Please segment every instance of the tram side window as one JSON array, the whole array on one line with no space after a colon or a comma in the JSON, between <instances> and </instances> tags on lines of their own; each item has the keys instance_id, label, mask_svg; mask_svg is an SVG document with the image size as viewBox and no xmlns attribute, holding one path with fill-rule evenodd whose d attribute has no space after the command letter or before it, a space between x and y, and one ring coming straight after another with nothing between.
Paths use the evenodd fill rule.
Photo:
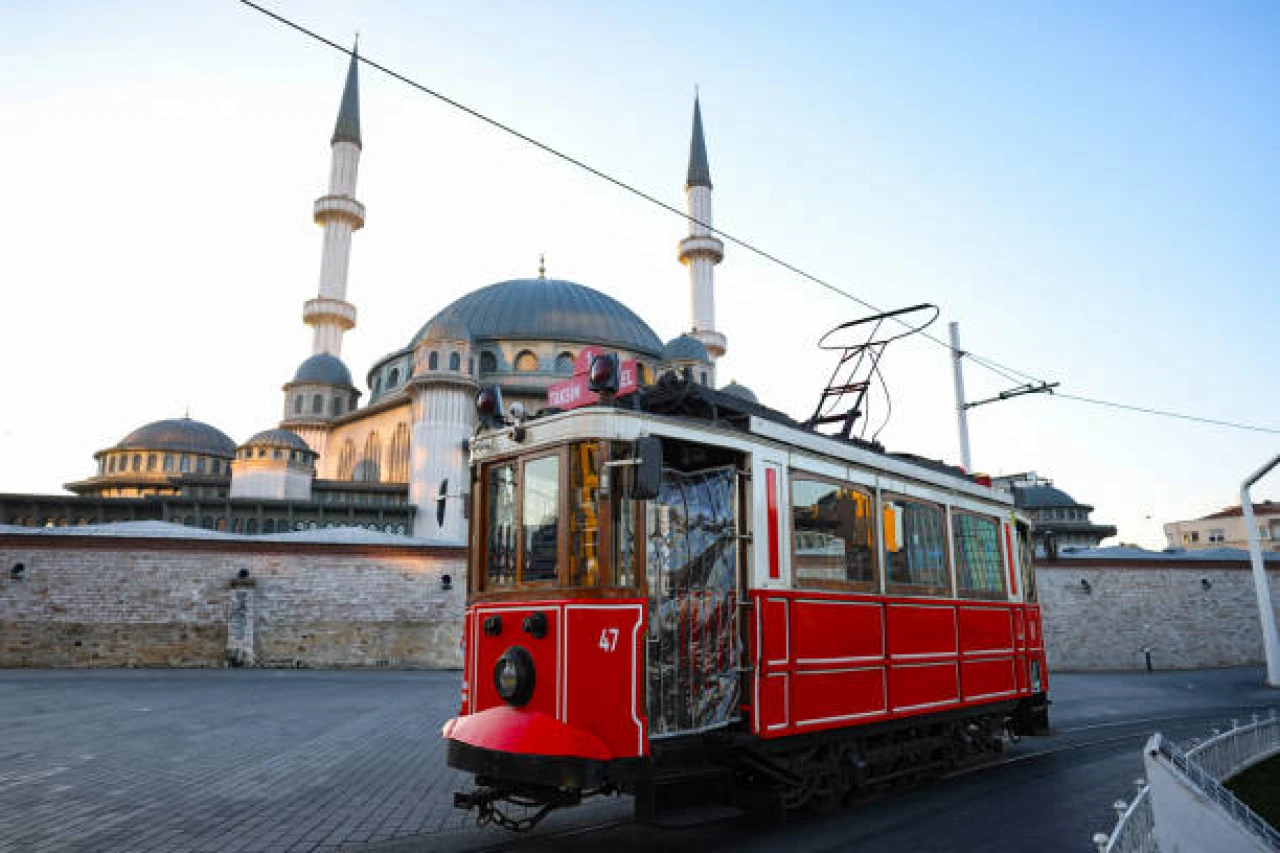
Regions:
<instances>
[{"instance_id":1,"label":"tram side window","mask_svg":"<svg viewBox=\"0 0 1280 853\"><path fill-rule=\"evenodd\" d=\"M883 532L889 591L908 594L947 595L950 591L946 556L944 515L941 507L930 503L897 497L887 497L883 506Z\"/></svg>"},{"instance_id":2,"label":"tram side window","mask_svg":"<svg viewBox=\"0 0 1280 853\"><path fill-rule=\"evenodd\" d=\"M1036 578L1034 564L1034 548L1030 529L1027 524L1017 523L1018 550L1023 579L1024 599L1029 602L1037 601Z\"/></svg>"},{"instance_id":3,"label":"tram side window","mask_svg":"<svg viewBox=\"0 0 1280 853\"><path fill-rule=\"evenodd\" d=\"M1005 576L1000 539L1000 525L993 519L967 513L954 513L952 518L954 551L957 567L957 582L960 595L964 597L998 599L1007 598Z\"/></svg>"},{"instance_id":4,"label":"tram side window","mask_svg":"<svg viewBox=\"0 0 1280 853\"><path fill-rule=\"evenodd\" d=\"M570 513L569 518L570 536L568 585L573 586L597 586L600 582L601 563L599 550L600 540L599 506L600 464L600 444L596 442L581 442L570 446Z\"/></svg>"},{"instance_id":5,"label":"tram side window","mask_svg":"<svg viewBox=\"0 0 1280 853\"><path fill-rule=\"evenodd\" d=\"M524 468L524 484L521 512L524 555L520 582L554 581L557 577L559 494L559 457L552 455L526 461Z\"/></svg>"},{"instance_id":6,"label":"tram side window","mask_svg":"<svg viewBox=\"0 0 1280 853\"><path fill-rule=\"evenodd\" d=\"M848 589L876 592L877 586L872 500L869 494L848 486L819 480L793 476L791 490L793 525L794 573L797 585L805 587Z\"/></svg>"},{"instance_id":7,"label":"tram side window","mask_svg":"<svg viewBox=\"0 0 1280 853\"><path fill-rule=\"evenodd\" d=\"M516 519L518 472L517 464L513 462L491 467L488 471L487 483L486 556L485 572L488 587L514 585L517 581L517 542Z\"/></svg>"}]
</instances>

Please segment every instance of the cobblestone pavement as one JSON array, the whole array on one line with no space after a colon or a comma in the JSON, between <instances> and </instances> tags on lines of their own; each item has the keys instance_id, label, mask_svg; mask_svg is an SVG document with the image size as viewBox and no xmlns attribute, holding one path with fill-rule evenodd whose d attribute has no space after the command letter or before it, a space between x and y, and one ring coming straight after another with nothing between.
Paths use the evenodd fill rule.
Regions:
<instances>
[{"instance_id":1,"label":"cobblestone pavement","mask_svg":"<svg viewBox=\"0 0 1280 853\"><path fill-rule=\"evenodd\" d=\"M456 712L459 676L456 672L206 670L184 671L0 671L0 714L5 732L0 744L0 851L191 851L320 851L407 836L477 834L466 814L452 808L450 795L466 781L445 767L440 725Z\"/></svg>"},{"instance_id":2,"label":"cobblestone pavement","mask_svg":"<svg viewBox=\"0 0 1280 853\"><path fill-rule=\"evenodd\" d=\"M468 815L452 808L452 792L468 786L469 780L445 768L441 724L457 711L458 672L219 670L38 671L0 670L0 853L39 851L159 853L230 851L342 851L346 853L452 853L525 845L531 849L623 851L741 849L756 836L746 830L716 830L716 845L694 832L678 837L629 824L630 800L605 799L551 815L534 836L517 845L504 829L477 829ZM1049 824L1075 847L1075 826L1114 820L1108 805L1140 768L1138 748L1146 734L1158 727L1151 716L1187 720L1188 734L1203 731L1206 713L1274 705L1280 692L1262 688L1258 669L1193 673L1054 675L1054 738L1025 740L1009 757L1051 750L1076 755L1072 742L1108 738L1132 727L1134 743L1116 744L1115 769L1079 784L1063 782L1082 770L1018 763L1035 777L1021 781L1007 773L973 778L985 786L989 777L1034 794L1041 775L1055 789L1008 813L1025 813L1026 832ZM913 795L935 815L939 796L974 797L966 788L948 785ZM761 844L801 849L793 837L773 835L754 839ZM1088 794L1075 812L1064 811L1063 789ZM903 839L898 849L919 848L919 838ZM853 813L850 826L867 824L867 814ZM1040 839L1023 849L1057 849ZM852 849L834 842L823 849ZM1004 794L992 808L1009 805Z\"/></svg>"}]
</instances>

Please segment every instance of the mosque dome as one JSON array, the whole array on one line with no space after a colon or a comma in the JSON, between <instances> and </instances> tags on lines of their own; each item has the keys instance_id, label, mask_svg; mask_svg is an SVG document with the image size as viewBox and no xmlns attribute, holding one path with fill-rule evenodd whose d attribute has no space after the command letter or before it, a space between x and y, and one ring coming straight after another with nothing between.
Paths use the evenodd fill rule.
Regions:
<instances>
[{"instance_id":1,"label":"mosque dome","mask_svg":"<svg viewBox=\"0 0 1280 853\"><path fill-rule=\"evenodd\" d=\"M695 361L709 364L711 360L705 345L696 338L689 334L684 334L667 342L663 349L663 359L669 362L682 361Z\"/></svg>"},{"instance_id":2,"label":"mosque dome","mask_svg":"<svg viewBox=\"0 0 1280 853\"><path fill-rule=\"evenodd\" d=\"M340 359L328 353L319 353L308 358L300 365L295 374L293 381L299 383L303 382L334 385L353 386L350 371Z\"/></svg>"},{"instance_id":3,"label":"mosque dome","mask_svg":"<svg viewBox=\"0 0 1280 853\"><path fill-rule=\"evenodd\" d=\"M441 341L458 341L469 342L472 338L472 334L466 324L456 316L447 315L442 312L422 327L415 339L415 343L422 341L436 342Z\"/></svg>"},{"instance_id":4,"label":"mosque dome","mask_svg":"<svg viewBox=\"0 0 1280 853\"><path fill-rule=\"evenodd\" d=\"M310 454L314 453L306 442L296 434L288 430L276 428L263 431L256 434L245 442L241 447L269 447L303 451Z\"/></svg>"},{"instance_id":5,"label":"mosque dome","mask_svg":"<svg viewBox=\"0 0 1280 853\"><path fill-rule=\"evenodd\" d=\"M662 358L663 348L661 341L647 324L628 308L613 298L586 286L564 280L537 278L509 280L490 285L463 296L435 315L414 337L412 344L436 334L443 324L455 324L465 329L473 340L497 341L506 340L561 341L616 347L656 358Z\"/></svg>"},{"instance_id":6,"label":"mosque dome","mask_svg":"<svg viewBox=\"0 0 1280 853\"><path fill-rule=\"evenodd\" d=\"M115 445L112 450L146 450L201 454L232 459L237 445L228 436L213 426L188 418L156 421L136 429Z\"/></svg>"},{"instance_id":7,"label":"mosque dome","mask_svg":"<svg viewBox=\"0 0 1280 853\"><path fill-rule=\"evenodd\" d=\"M757 396L747 387L735 381L731 381L729 384L719 389L723 393L733 396L750 403L757 404L759 403Z\"/></svg>"},{"instance_id":8,"label":"mosque dome","mask_svg":"<svg viewBox=\"0 0 1280 853\"><path fill-rule=\"evenodd\" d=\"M1079 508L1085 506L1077 503L1072 497L1063 491L1050 485L1040 484L1026 486L1015 483L1013 487L1016 505L1020 508L1031 510L1057 508Z\"/></svg>"}]
</instances>

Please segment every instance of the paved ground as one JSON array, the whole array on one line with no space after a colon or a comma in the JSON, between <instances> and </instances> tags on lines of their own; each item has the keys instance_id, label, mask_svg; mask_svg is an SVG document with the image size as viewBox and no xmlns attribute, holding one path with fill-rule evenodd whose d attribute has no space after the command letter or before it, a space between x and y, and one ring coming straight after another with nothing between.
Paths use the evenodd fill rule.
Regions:
<instances>
[{"instance_id":1,"label":"paved ground","mask_svg":"<svg viewBox=\"0 0 1280 853\"><path fill-rule=\"evenodd\" d=\"M440 724L457 710L457 672L201 671L0 671L0 851L354 851L458 851L509 847L567 850L697 850L781 846L810 849L894 849L928 840L927 821L973 826L973 802L1020 803L1004 818L1043 849L1083 849L1091 831L1110 826L1109 802L1124 793L1141 764L1135 746L1155 727L1189 736L1236 711L1280 704L1280 692L1262 688L1260 671L1057 676L1054 682L1056 737L1024 741L1007 755L1014 766L908 793L888 804L803 826L800 835L720 827L673 833L629 824L629 800L606 800L550 817L532 838L515 841L499 829L478 830L451 805L451 794L467 782L444 767ZM1045 839L1069 831L1069 845L1044 847Z\"/></svg>"}]
</instances>

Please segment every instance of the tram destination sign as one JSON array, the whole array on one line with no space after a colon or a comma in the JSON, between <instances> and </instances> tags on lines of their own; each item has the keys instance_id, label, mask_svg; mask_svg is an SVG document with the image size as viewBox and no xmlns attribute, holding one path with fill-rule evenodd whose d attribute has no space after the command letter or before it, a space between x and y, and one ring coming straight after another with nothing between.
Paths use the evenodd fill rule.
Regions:
<instances>
[{"instance_id":1,"label":"tram destination sign","mask_svg":"<svg viewBox=\"0 0 1280 853\"><path fill-rule=\"evenodd\" d=\"M584 347L575 360L574 367L574 375L570 378L552 385L548 389L548 405L553 408L566 410L594 404L599 401L599 395L590 390L588 376L591 359L603 353L599 347ZM620 361L619 387L617 395L622 396L635 392L638 387L638 367L635 358Z\"/></svg>"}]
</instances>

